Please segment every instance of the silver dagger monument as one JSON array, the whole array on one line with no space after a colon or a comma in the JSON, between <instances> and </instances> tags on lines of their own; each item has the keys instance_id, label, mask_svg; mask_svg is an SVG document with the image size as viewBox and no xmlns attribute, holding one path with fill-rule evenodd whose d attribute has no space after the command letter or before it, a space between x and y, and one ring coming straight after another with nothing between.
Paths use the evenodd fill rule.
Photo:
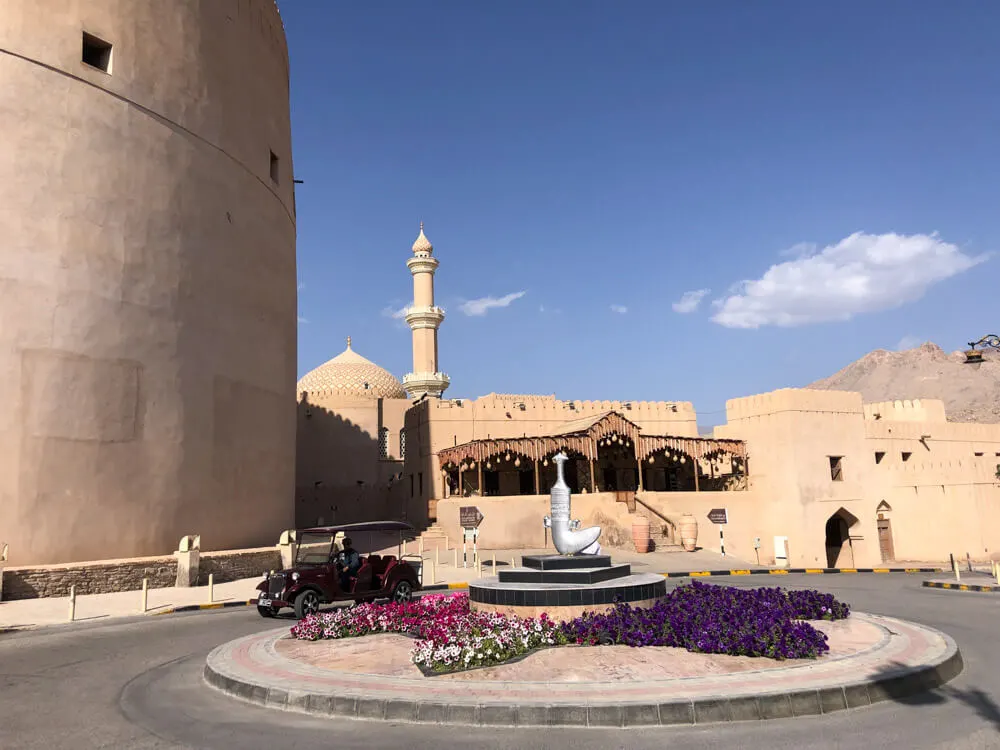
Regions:
<instances>
[{"instance_id":1,"label":"silver dagger monument","mask_svg":"<svg viewBox=\"0 0 1000 750\"><path fill-rule=\"evenodd\" d=\"M544 526L551 529L553 542L556 549L561 555L588 554L598 554L601 546L596 542L601 533L601 527L597 526L581 529L579 520L570 520L570 491L564 477L564 465L568 458L562 452L552 458L557 470L557 479L551 490L550 497L550 509L551 515L544 518Z\"/></svg>"}]
</instances>

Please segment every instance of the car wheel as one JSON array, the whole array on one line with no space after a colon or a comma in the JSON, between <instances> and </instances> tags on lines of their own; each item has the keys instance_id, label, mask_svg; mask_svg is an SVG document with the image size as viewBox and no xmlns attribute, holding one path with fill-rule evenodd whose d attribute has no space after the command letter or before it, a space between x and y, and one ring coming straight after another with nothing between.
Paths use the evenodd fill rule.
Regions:
<instances>
[{"instance_id":1,"label":"car wheel","mask_svg":"<svg viewBox=\"0 0 1000 750\"><path fill-rule=\"evenodd\" d=\"M403 603L412 600L413 596L413 589L410 583L404 580L397 583L392 592L392 600L396 602Z\"/></svg>"},{"instance_id":2,"label":"car wheel","mask_svg":"<svg viewBox=\"0 0 1000 750\"><path fill-rule=\"evenodd\" d=\"M277 616L278 612L278 608L272 606L266 607L258 606L257 608L259 613L262 617L269 618L273 618Z\"/></svg>"},{"instance_id":3,"label":"car wheel","mask_svg":"<svg viewBox=\"0 0 1000 750\"><path fill-rule=\"evenodd\" d=\"M309 615L315 614L319 609L320 600L318 594L314 591L308 590L299 594L296 598L294 604L295 615L297 619L302 619Z\"/></svg>"}]
</instances>

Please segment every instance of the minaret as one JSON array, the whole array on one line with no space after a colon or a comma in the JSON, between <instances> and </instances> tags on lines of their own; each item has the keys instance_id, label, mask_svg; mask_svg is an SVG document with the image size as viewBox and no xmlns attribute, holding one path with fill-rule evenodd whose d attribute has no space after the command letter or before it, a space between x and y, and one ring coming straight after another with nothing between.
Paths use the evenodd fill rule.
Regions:
<instances>
[{"instance_id":1,"label":"minaret","mask_svg":"<svg viewBox=\"0 0 1000 750\"><path fill-rule=\"evenodd\" d=\"M438 371L438 348L437 335L438 329L445 316L444 311L434 305L434 274L440 262L432 256L433 246L425 235L421 221L419 235L412 247L413 257L406 262L413 277L413 304L406 312L405 319L412 331L413 371L403 377L403 386L411 398L418 398L425 395L440 397L449 384L449 377L444 373Z\"/></svg>"}]
</instances>

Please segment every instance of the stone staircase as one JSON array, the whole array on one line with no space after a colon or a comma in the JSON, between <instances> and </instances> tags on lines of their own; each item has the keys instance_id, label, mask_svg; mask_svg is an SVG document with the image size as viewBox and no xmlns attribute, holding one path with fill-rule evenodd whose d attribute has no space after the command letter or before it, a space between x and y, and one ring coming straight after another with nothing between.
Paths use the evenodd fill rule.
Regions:
<instances>
[{"instance_id":1,"label":"stone staircase","mask_svg":"<svg viewBox=\"0 0 1000 750\"><path fill-rule=\"evenodd\" d=\"M642 515L648 518L650 522L650 536L653 543L653 551L662 552L684 552L683 547L676 541L676 525L668 518L658 513L646 505L637 497L634 506L630 510L630 514Z\"/></svg>"},{"instance_id":2,"label":"stone staircase","mask_svg":"<svg viewBox=\"0 0 1000 750\"><path fill-rule=\"evenodd\" d=\"M453 539L447 539L445 531L436 521L417 536L410 546L415 550L419 543L417 540L423 540L423 550L432 550L438 547L443 551L455 545L459 540Z\"/></svg>"}]
</instances>

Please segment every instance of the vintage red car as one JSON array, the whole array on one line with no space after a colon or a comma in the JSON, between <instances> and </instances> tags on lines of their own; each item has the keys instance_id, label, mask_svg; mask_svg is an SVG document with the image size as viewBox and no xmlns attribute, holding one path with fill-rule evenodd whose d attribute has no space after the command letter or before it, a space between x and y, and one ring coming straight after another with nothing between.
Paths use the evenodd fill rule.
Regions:
<instances>
[{"instance_id":1,"label":"vintage red car","mask_svg":"<svg viewBox=\"0 0 1000 750\"><path fill-rule=\"evenodd\" d=\"M284 608L293 608L296 617L300 619L317 611L321 604L345 601L366 602L386 597L396 601L408 601L421 587L422 559L419 555L402 555L403 539L416 537L416 530L408 523L396 521L373 521L343 525L308 528L296 532L296 556L292 567L269 575L258 586L257 608L262 617L274 617ZM354 575L346 575L339 541L343 538L350 538L359 552L361 565ZM397 555L362 554L360 550L385 549L393 540L397 545Z\"/></svg>"}]
</instances>

